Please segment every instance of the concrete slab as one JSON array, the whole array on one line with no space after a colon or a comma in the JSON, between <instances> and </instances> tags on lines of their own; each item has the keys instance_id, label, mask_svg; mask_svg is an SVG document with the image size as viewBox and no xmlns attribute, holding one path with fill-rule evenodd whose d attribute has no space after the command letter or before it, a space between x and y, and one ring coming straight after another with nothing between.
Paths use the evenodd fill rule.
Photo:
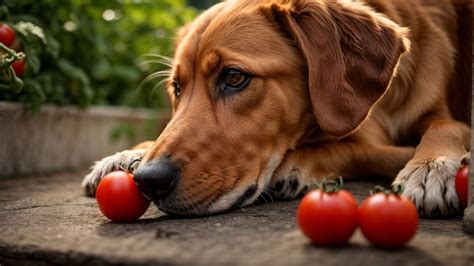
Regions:
<instances>
[{"instance_id":1,"label":"concrete slab","mask_svg":"<svg viewBox=\"0 0 474 266\"><path fill-rule=\"evenodd\" d=\"M340 248L325 248L313 246L298 230L294 218L298 201L280 202L263 202L247 208L215 216L190 219L177 219L165 215L152 207L138 223L123 224L111 223L99 213L93 198L83 197L79 184L84 171L59 175L7 180L0 181L0 265L16 264L37 265L55 264L88 265L118 264L195 265L420 265L474 265L474 238L463 233L461 217L444 220L421 220L419 232L407 248L395 251L390 251L373 248L365 241L359 232L351 239L350 245ZM348 182L347 187L361 200L375 183L366 182Z\"/></svg>"}]
</instances>

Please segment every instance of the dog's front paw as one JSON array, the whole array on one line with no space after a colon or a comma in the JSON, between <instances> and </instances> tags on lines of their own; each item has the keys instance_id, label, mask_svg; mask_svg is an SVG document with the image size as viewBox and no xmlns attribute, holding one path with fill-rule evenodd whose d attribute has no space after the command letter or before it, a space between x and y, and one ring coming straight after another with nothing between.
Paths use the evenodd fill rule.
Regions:
<instances>
[{"instance_id":1,"label":"dog's front paw","mask_svg":"<svg viewBox=\"0 0 474 266\"><path fill-rule=\"evenodd\" d=\"M294 199L310 190L313 185L316 178L310 176L309 170L312 169L306 165L299 155L297 150L291 152L286 155L284 160L273 174L271 181L268 187L268 189L272 196L279 199Z\"/></svg>"},{"instance_id":2,"label":"dog's front paw","mask_svg":"<svg viewBox=\"0 0 474 266\"><path fill-rule=\"evenodd\" d=\"M420 214L429 217L438 217L455 215L460 213L459 201L455 190L454 179L456 172L460 165L459 160L446 157L433 158L435 159L421 160L414 159L408 162L406 166L400 172L393 183L393 185L397 185L401 184L404 188L402 194L412 200L417 207Z\"/></svg>"},{"instance_id":3,"label":"dog's front paw","mask_svg":"<svg viewBox=\"0 0 474 266\"><path fill-rule=\"evenodd\" d=\"M468 165L470 164L471 154L469 151L468 153L467 153L461 157L461 164L464 165Z\"/></svg>"},{"instance_id":4,"label":"dog's front paw","mask_svg":"<svg viewBox=\"0 0 474 266\"><path fill-rule=\"evenodd\" d=\"M295 167L286 172L282 171L276 172L273 177L269 187L269 190L273 196L279 199L293 199L304 193L308 190L308 185L305 184L304 179L301 173L300 169Z\"/></svg>"},{"instance_id":5,"label":"dog's front paw","mask_svg":"<svg viewBox=\"0 0 474 266\"><path fill-rule=\"evenodd\" d=\"M107 174L113 171L120 170L124 170L128 169L131 164L136 160L140 160L143 156L147 150L138 149L140 150L127 150L120 152L108 157L106 157L101 160L96 162L92 168L92 171L87 175L84 178L81 185L84 189L87 196L95 196L96 189L101 179Z\"/></svg>"}]
</instances>

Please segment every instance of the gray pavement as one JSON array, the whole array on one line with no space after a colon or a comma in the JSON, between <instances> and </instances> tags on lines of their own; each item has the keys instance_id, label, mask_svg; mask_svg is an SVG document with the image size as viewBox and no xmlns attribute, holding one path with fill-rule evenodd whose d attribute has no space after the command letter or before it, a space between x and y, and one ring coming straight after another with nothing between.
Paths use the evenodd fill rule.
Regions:
<instances>
[{"instance_id":1,"label":"gray pavement","mask_svg":"<svg viewBox=\"0 0 474 266\"><path fill-rule=\"evenodd\" d=\"M263 202L251 207L215 216L200 218L177 219L161 213L153 206L138 223L122 224L112 223L102 216L96 206L95 199L84 197L79 185L83 172L0 180L0 265L20 264L31 265L69 264L74 265L130 264L137 265L147 264L162 265L469 265L474 266L474 237L463 233L461 217L443 220L421 220L419 231L416 237L406 248L394 251L382 250L371 247L358 232L352 238L349 245L341 248L314 247L298 230L295 221L295 212L298 201L282 202ZM369 181L359 182L347 182L347 188L353 192L360 201L375 183Z\"/></svg>"}]
</instances>

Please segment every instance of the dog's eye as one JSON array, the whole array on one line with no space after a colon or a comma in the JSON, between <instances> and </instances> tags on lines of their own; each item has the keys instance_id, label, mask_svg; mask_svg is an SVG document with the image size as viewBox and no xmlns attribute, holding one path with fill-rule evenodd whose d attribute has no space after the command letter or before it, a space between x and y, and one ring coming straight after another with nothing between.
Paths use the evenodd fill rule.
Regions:
<instances>
[{"instance_id":1,"label":"dog's eye","mask_svg":"<svg viewBox=\"0 0 474 266\"><path fill-rule=\"evenodd\" d=\"M227 74L226 80L226 84L229 86L234 87L238 87L242 85L245 81L246 80L246 76L241 72L237 70L230 70Z\"/></svg>"},{"instance_id":2,"label":"dog's eye","mask_svg":"<svg viewBox=\"0 0 474 266\"><path fill-rule=\"evenodd\" d=\"M250 80L250 75L236 68L228 68L230 69L225 69L222 76L223 80L221 88L222 92L226 94L232 94L238 92L242 90L249 84Z\"/></svg>"},{"instance_id":3,"label":"dog's eye","mask_svg":"<svg viewBox=\"0 0 474 266\"><path fill-rule=\"evenodd\" d=\"M179 83L175 81L173 81L172 85L174 89L174 93L177 98L180 97L181 93L181 89Z\"/></svg>"}]
</instances>

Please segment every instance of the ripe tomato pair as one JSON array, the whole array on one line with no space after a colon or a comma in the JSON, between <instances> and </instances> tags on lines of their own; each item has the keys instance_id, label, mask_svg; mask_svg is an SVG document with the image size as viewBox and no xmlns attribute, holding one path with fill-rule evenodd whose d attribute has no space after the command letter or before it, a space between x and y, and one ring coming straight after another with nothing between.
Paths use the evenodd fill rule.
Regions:
<instances>
[{"instance_id":1,"label":"ripe tomato pair","mask_svg":"<svg viewBox=\"0 0 474 266\"><path fill-rule=\"evenodd\" d=\"M15 42L16 37L15 32L9 25L2 23L0 23L0 43L1 43L8 47L11 47ZM11 66L15 72L16 76L21 77L25 74L26 64L24 60L18 60L13 62ZM13 49L17 49L15 48L10 48Z\"/></svg>"},{"instance_id":2,"label":"ripe tomato pair","mask_svg":"<svg viewBox=\"0 0 474 266\"><path fill-rule=\"evenodd\" d=\"M307 194L302 200L297 211L297 220L302 231L317 245L341 245L346 243L353 234L358 224L364 236L375 246L383 248L394 248L401 247L411 239L416 232L418 223L418 215L417 210L413 203L406 198L387 191L377 192L365 200L359 209L353 195L346 190L342 190L342 180L340 177L339 182L330 181L333 183L330 189L323 183L322 187Z\"/></svg>"}]
</instances>

